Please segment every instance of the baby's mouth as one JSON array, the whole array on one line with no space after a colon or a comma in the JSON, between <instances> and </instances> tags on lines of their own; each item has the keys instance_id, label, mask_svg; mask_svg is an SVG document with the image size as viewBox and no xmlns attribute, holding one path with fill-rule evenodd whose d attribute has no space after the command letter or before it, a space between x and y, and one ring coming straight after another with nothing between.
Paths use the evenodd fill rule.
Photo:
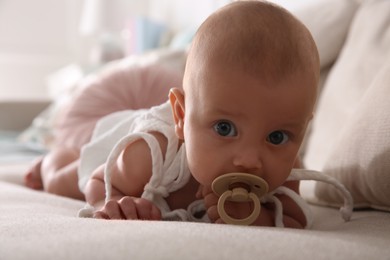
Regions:
<instances>
[{"instance_id":1,"label":"baby's mouth","mask_svg":"<svg viewBox=\"0 0 390 260\"><path fill-rule=\"evenodd\" d=\"M229 173L220 176L215 179L212 184L212 190L219 196L218 205L218 212L221 218L224 222L229 224L250 225L256 220L260 213L260 200L268 191L268 185L265 180L255 175L246 173ZM254 205L254 210L247 218L239 219L231 218L226 212L224 206L226 201L243 202L248 202L253 201Z\"/></svg>"}]
</instances>

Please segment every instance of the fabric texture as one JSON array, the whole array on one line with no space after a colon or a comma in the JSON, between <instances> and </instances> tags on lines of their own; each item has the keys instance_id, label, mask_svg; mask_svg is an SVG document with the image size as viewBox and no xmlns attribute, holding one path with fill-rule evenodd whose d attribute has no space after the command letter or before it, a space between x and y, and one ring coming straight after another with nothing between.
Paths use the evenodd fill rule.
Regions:
<instances>
[{"instance_id":1,"label":"fabric texture","mask_svg":"<svg viewBox=\"0 0 390 260\"><path fill-rule=\"evenodd\" d=\"M369 1L364 1L354 17L348 37L338 59L331 70L323 88L314 116L311 133L305 152L304 165L309 169L322 171L331 151L338 143L335 141L339 139L341 130L349 119L355 112L360 103L363 96L378 72L390 58L390 1L382 0L373 0Z\"/></svg>"},{"instance_id":2,"label":"fabric texture","mask_svg":"<svg viewBox=\"0 0 390 260\"><path fill-rule=\"evenodd\" d=\"M22 186L0 180L0 250L2 259L55 259L59 260L78 259L226 259L257 259L261 258L273 260L286 259L316 259L320 260L335 259L388 259L390 252L388 241L390 230L390 213L374 211L363 211L355 212L351 222L344 222L340 217L337 209L310 205L314 220L312 230L300 230L284 228L251 227L170 221L139 221L103 220L79 218L76 215L83 202L32 190ZM14 169L13 176L21 182L25 166L23 164ZM5 168L0 167L0 179L9 172L9 167ZM307 188L303 182L302 196L313 189L310 184Z\"/></svg>"},{"instance_id":3,"label":"fabric texture","mask_svg":"<svg viewBox=\"0 0 390 260\"><path fill-rule=\"evenodd\" d=\"M389 154L390 148L389 119L389 99L390 93L389 89L390 41L390 2L385 0L372 0L363 2L355 17L346 43L336 63L330 73L319 102L313 125L312 133L310 137L304 160L305 167L321 171L340 180L352 193L356 207L368 207L390 210L390 179ZM340 196L331 187L318 184L316 190L317 197L316 202L327 205L340 205Z\"/></svg>"},{"instance_id":4,"label":"fabric texture","mask_svg":"<svg viewBox=\"0 0 390 260\"><path fill-rule=\"evenodd\" d=\"M338 179L349 189L355 200L355 207L368 207L390 211L390 104L389 100L390 96L390 90L389 86L390 78L390 59L388 65L381 70L365 94L353 116L348 121L336 142L338 143L333 149L328 160L326 161L323 172ZM316 186L316 195L324 204L339 205L342 199L338 193L331 186L318 183Z\"/></svg>"}]
</instances>

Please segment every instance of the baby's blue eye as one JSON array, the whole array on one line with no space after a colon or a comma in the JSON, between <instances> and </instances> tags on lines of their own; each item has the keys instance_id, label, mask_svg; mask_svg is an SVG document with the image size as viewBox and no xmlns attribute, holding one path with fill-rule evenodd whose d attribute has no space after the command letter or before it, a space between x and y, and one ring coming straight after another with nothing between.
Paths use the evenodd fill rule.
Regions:
<instances>
[{"instance_id":1,"label":"baby's blue eye","mask_svg":"<svg viewBox=\"0 0 390 260\"><path fill-rule=\"evenodd\" d=\"M220 121L214 125L214 130L221 136L236 136L237 134L237 132L235 127L231 122L225 121Z\"/></svg>"},{"instance_id":2,"label":"baby's blue eye","mask_svg":"<svg viewBox=\"0 0 390 260\"><path fill-rule=\"evenodd\" d=\"M267 138L267 141L271 143L272 144L276 145L280 145L286 143L289 139L288 135L285 132L281 131L275 131L271 133L270 133Z\"/></svg>"}]
</instances>

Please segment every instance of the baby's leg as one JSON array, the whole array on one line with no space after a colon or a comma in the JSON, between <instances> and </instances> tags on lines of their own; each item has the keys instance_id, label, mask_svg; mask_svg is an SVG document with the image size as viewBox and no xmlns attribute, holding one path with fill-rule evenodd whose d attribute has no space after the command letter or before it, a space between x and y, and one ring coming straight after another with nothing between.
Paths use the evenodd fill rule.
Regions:
<instances>
[{"instance_id":1,"label":"baby's leg","mask_svg":"<svg viewBox=\"0 0 390 260\"><path fill-rule=\"evenodd\" d=\"M42 190L43 188L41 174L41 167L44 157L42 156L35 160L27 171L24 177L24 182L27 187L38 190Z\"/></svg>"},{"instance_id":2,"label":"baby's leg","mask_svg":"<svg viewBox=\"0 0 390 260\"><path fill-rule=\"evenodd\" d=\"M52 151L40 161L38 160L36 163L27 174L25 178L27 186L32 188L41 189L43 188L47 192L76 199L84 200L84 194L81 193L78 187L78 178L77 171L79 160L79 150L70 148L60 148Z\"/></svg>"}]
</instances>

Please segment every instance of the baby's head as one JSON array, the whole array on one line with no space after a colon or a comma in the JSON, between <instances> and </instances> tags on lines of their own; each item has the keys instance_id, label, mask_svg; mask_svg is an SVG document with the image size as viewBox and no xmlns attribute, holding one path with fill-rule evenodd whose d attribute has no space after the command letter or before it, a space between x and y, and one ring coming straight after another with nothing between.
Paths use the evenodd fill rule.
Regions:
<instances>
[{"instance_id":1,"label":"baby's head","mask_svg":"<svg viewBox=\"0 0 390 260\"><path fill-rule=\"evenodd\" d=\"M266 180L272 190L283 184L295 162L307 125L311 119L316 98L319 73L319 56L314 42L307 28L287 11L270 3L259 1L238 1L224 7L213 14L201 25L192 43L188 56L185 70L183 92L177 89L172 91L170 97L175 118L177 135L185 141L189 168L197 181L207 186L217 177L227 172L245 172L255 174Z\"/></svg>"}]
</instances>

